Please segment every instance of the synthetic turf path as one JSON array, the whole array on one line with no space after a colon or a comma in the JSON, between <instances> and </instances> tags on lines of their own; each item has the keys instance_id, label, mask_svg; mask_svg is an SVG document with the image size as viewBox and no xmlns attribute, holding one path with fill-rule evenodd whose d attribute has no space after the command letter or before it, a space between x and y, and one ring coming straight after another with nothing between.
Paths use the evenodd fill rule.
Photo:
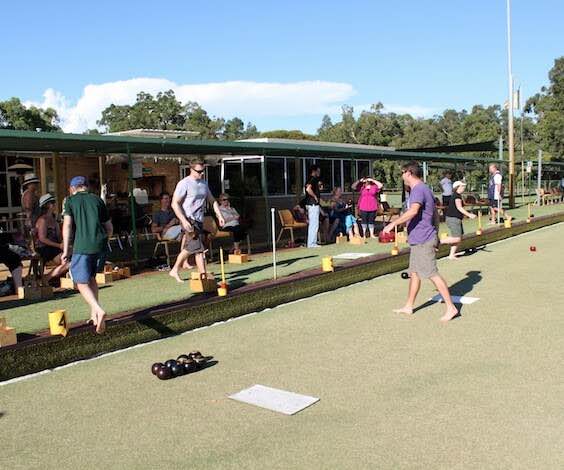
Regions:
<instances>
[{"instance_id":1,"label":"synthetic turf path","mask_svg":"<svg viewBox=\"0 0 564 470\"><path fill-rule=\"evenodd\" d=\"M116 282L99 290L101 302L109 315L187 298L192 295L187 283L179 284L172 280L167 273L152 273ZM29 333L48 328L48 313L58 309L66 309L70 323L87 319L90 315L85 303L77 292L67 291L48 301L26 304L19 300L4 302L0 302L0 316L5 316L9 325L16 328L17 333ZM389 253L391 246L371 240L368 244L362 246L346 244L324 246L315 250L304 248L278 251L278 275L281 277L321 266L321 258L347 252ZM243 265L226 265L227 279L232 288L272 278L271 254L253 255L254 262ZM533 208L537 216L549 214L564 210L564 204ZM466 220L464 225L467 233L472 233L476 230L477 220ZM516 217L522 220L527 214L526 206L510 211ZM209 269L219 276L220 270L218 264L212 264ZM443 224L440 232L446 232L448 228ZM485 227L488 220L484 217L483 222Z\"/></svg>"},{"instance_id":2,"label":"synthetic turf path","mask_svg":"<svg viewBox=\"0 0 564 470\"><path fill-rule=\"evenodd\" d=\"M562 437L564 433L564 366L562 266L564 262L563 224L496 244L457 262L441 261L439 266L456 294L480 297L480 302L463 307L461 318L445 325L438 321L444 307L438 303L417 312L411 319L390 312L402 304L408 286L398 273L167 340L73 366L28 380L0 387L0 434L2 468L262 468L563 468ZM256 383L321 397L321 402L290 418L229 400L227 395ZM162 383L150 374L150 364L195 349L214 355L220 363L202 372ZM429 284L425 284L419 298L423 302L434 294ZM532 243L538 252L528 252Z\"/></svg>"}]
</instances>

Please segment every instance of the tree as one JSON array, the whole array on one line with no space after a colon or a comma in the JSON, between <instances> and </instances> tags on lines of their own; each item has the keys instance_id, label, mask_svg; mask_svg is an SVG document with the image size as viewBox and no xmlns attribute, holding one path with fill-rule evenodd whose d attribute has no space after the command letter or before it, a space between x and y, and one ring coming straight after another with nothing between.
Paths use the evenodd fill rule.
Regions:
<instances>
[{"instance_id":1,"label":"tree","mask_svg":"<svg viewBox=\"0 0 564 470\"><path fill-rule=\"evenodd\" d=\"M527 102L525 110L528 112L534 112L538 120L538 133L541 146L556 160L564 160L564 56L555 60L554 65L549 73L549 78L550 84L548 88L542 87L541 92L530 98Z\"/></svg>"},{"instance_id":2,"label":"tree","mask_svg":"<svg viewBox=\"0 0 564 470\"><path fill-rule=\"evenodd\" d=\"M270 131L267 131L260 133L260 137L271 138L285 139L302 140L317 140L315 136L308 134L303 133L301 130L274 130Z\"/></svg>"},{"instance_id":3,"label":"tree","mask_svg":"<svg viewBox=\"0 0 564 470\"><path fill-rule=\"evenodd\" d=\"M27 107L17 98L14 97L6 101L0 101L0 128L16 130L38 130L48 132L57 131L61 130L58 124L58 116L55 110L51 108L44 109L33 106Z\"/></svg>"}]
</instances>

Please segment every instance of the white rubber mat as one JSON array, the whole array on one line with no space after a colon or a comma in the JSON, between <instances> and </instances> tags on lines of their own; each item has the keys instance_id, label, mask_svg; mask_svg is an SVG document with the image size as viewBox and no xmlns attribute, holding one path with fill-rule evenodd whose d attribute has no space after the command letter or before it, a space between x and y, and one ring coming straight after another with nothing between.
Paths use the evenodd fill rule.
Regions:
<instances>
[{"instance_id":1,"label":"white rubber mat","mask_svg":"<svg viewBox=\"0 0 564 470\"><path fill-rule=\"evenodd\" d=\"M273 388L261 385L256 385L229 396L231 399L288 415L293 415L319 401L319 398L299 394L283 390Z\"/></svg>"}]
</instances>

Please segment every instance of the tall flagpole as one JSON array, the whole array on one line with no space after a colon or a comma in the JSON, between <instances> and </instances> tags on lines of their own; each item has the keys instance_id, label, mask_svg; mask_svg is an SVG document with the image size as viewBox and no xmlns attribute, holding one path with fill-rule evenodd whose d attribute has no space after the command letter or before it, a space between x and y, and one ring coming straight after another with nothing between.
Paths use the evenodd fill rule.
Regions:
<instances>
[{"instance_id":1,"label":"tall flagpole","mask_svg":"<svg viewBox=\"0 0 564 470\"><path fill-rule=\"evenodd\" d=\"M514 102L512 67L511 50L511 0L507 0L507 40L508 62L508 80L509 84L508 115L508 140L509 162L509 205L512 209L515 205L515 197L514 193L515 183L515 166L514 143L514 129L513 114Z\"/></svg>"}]
</instances>

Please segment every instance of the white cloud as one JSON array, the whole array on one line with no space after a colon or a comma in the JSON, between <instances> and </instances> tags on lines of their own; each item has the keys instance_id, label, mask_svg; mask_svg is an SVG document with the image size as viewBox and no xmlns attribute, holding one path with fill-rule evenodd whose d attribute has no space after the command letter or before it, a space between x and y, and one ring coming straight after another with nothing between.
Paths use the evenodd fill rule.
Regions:
<instances>
[{"instance_id":1,"label":"white cloud","mask_svg":"<svg viewBox=\"0 0 564 470\"><path fill-rule=\"evenodd\" d=\"M61 92L50 88L44 91L42 103L27 102L26 104L54 108L60 117L63 130L67 132L81 132L87 129L97 127L96 121L100 119L102 110L111 104L122 105L134 103L139 92L143 91L154 95L161 91L172 89L181 102L193 101L197 102L212 115L227 117L239 116L246 121L255 121L267 118L290 118L302 116L321 116L326 113L337 119L340 114L342 105L348 104L357 93L352 85L347 83L323 81L305 81L285 83L269 82L235 81L197 84L178 84L170 80L159 78L135 78L126 80L86 85L77 102L72 102ZM408 106L384 104L384 112L408 113L418 117L427 117L435 113L434 109L421 106ZM370 104L354 105L355 112L370 109Z\"/></svg>"},{"instance_id":2,"label":"white cloud","mask_svg":"<svg viewBox=\"0 0 564 470\"><path fill-rule=\"evenodd\" d=\"M50 106L58 112L63 130L67 132L81 132L89 128L95 128L103 109L112 104L120 105L133 104L139 92L143 91L153 94L172 89L181 102L196 101L212 115L231 117L238 116L246 120L252 120L259 117L272 116L286 117L290 116L319 115L332 112L336 106L344 103L356 94L352 84L322 81L307 81L287 83L236 81L213 83L180 85L165 79L137 78L128 80L87 85L77 103L71 103L61 92L51 89L45 90L42 103L25 103L43 107Z\"/></svg>"}]
</instances>

